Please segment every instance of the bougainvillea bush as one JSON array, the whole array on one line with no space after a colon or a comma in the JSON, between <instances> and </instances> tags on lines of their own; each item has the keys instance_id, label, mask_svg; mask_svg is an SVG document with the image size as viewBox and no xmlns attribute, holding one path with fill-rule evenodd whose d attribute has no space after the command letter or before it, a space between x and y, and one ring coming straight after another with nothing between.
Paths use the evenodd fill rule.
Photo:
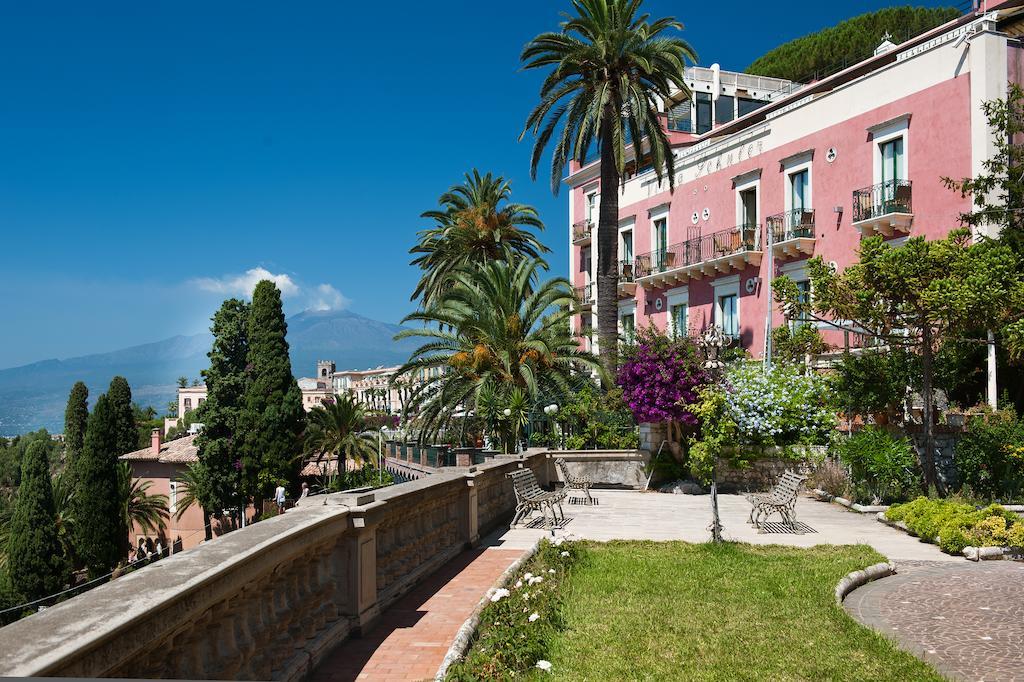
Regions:
<instances>
[{"instance_id":1,"label":"bougainvillea bush","mask_svg":"<svg viewBox=\"0 0 1024 682\"><path fill-rule=\"evenodd\" d=\"M623 350L617 381L623 392L623 399L638 423L672 421L691 426L697 425L697 418L687 406L696 402L699 388L708 381L695 345L688 337L670 338L651 326L638 331L636 342Z\"/></svg>"},{"instance_id":2,"label":"bougainvillea bush","mask_svg":"<svg viewBox=\"0 0 1024 682\"><path fill-rule=\"evenodd\" d=\"M796 366L776 365L766 368L758 363L734 365L727 372L726 402L729 414L736 423L740 445L778 446L827 444L834 431L836 416L828 380L814 373L805 374Z\"/></svg>"}]
</instances>

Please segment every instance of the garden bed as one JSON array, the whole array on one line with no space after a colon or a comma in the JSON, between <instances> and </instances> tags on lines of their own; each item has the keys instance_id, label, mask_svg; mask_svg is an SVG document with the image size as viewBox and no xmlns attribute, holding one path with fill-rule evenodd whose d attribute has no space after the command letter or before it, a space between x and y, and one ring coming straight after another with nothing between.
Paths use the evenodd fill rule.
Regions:
<instances>
[{"instance_id":1,"label":"garden bed","mask_svg":"<svg viewBox=\"0 0 1024 682\"><path fill-rule=\"evenodd\" d=\"M938 545L941 550L950 554L962 554L971 560L1005 558L1019 558L1024 544L1024 520L1015 512L998 505L991 505L979 509L972 505L955 500L941 500L921 497L911 502L892 506L888 510L877 515L879 521L919 538L923 541Z\"/></svg>"},{"instance_id":2,"label":"garden bed","mask_svg":"<svg viewBox=\"0 0 1024 682\"><path fill-rule=\"evenodd\" d=\"M821 546L808 549L768 546L638 542L566 543L559 548L545 543L501 597L482 611L479 628L466 659L450 669L448 679L627 679L731 679L940 680L935 671L885 638L851 620L835 601L836 586L849 574L881 561L882 557L866 546ZM530 585L525 574L544 577L542 583Z\"/></svg>"}]
</instances>

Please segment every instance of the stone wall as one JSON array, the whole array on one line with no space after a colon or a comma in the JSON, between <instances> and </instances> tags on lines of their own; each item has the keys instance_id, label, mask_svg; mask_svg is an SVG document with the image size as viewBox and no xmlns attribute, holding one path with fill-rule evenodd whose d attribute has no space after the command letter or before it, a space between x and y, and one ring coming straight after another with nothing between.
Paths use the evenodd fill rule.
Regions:
<instances>
[{"instance_id":1,"label":"stone wall","mask_svg":"<svg viewBox=\"0 0 1024 682\"><path fill-rule=\"evenodd\" d=\"M475 467L458 468L370 493L314 496L289 512L174 555L0 629L0 675L204 679L302 679L339 643L373 624L380 611L486 532L512 517L514 500L506 473L523 465L536 471L542 484L547 481L547 459L543 451L532 451L521 457L502 457Z\"/></svg>"},{"instance_id":2,"label":"stone wall","mask_svg":"<svg viewBox=\"0 0 1024 682\"><path fill-rule=\"evenodd\" d=\"M786 470L793 470L808 476L813 468L812 461L820 460L824 455L827 448L815 446L806 448L806 457L799 461L787 458L773 457L774 448L767 449L764 457L753 461L749 467L741 468L733 468L721 461L716 467L716 478L720 492L735 492L761 491L770 489Z\"/></svg>"},{"instance_id":3,"label":"stone wall","mask_svg":"<svg viewBox=\"0 0 1024 682\"><path fill-rule=\"evenodd\" d=\"M557 458L565 458L567 468L571 476L588 478L595 488L608 488L641 489L645 486L647 478L646 468L651 456L648 450L600 450L598 451L560 451L547 453L548 471L552 481L564 482L564 476L554 463Z\"/></svg>"}]
</instances>

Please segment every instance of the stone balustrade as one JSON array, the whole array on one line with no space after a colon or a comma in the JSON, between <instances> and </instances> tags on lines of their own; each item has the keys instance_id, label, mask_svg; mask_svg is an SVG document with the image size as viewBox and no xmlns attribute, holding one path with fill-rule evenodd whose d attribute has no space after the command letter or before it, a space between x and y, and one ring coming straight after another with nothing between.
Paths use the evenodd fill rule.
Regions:
<instances>
[{"instance_id":1,"label":"stone balustrade","mask_svg":"<svg viewBox=\"0 0 1024 682\"><path fill-rule=\"evenodd\" d=\"M309 498L291 511L162 560L0 629L0 676L42 676L298 680L308 674L335 645L371 626L381 611L447 561L511 517L515 502L507 473L524 465L533 469L542 483L548 481L546 453L538 449L523 456L500 456L477 467L457 467L422 479L363 494L338 494Z\"/></svg>"}]
</instances>

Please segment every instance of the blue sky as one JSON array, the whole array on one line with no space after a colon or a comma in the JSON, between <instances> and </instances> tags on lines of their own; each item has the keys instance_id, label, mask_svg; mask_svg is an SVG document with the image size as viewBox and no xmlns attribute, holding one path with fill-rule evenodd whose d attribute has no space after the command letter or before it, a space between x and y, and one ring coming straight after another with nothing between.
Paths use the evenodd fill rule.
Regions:
<instances>
[{"instance_id":1,"label":"blue sky","mask_svg":"<svg viewBox=\"0 0 1024 682\"><path fill-rule=\"evenodd\" d=\"M537 32L557 28L558 12L569 3L540 0L500 3L459 1L371 3L354 8L343 2L224 2L8 2L0 13L0 286L0 369L43 359L105 351L205 329L218 302L267 272L277 277L285 290L287 311L342 306L379 320L398 321L410 308L408 297L418 275L407 264L421 212L433 206L438 195L473 166L511 178L516 200L536 205L545 220L554 273L566 272L566 193L553 198L542 170L537 183L528 178L529 142L516 140L536 96L540 75L518 72L518 50ZM890 3L863 0L815 4L812 11L763 2L693 3L647 0L648 12L679 17L704 66L716 61L727 69L740 69L776 44Z\"/></svg>"}]
</instances>

